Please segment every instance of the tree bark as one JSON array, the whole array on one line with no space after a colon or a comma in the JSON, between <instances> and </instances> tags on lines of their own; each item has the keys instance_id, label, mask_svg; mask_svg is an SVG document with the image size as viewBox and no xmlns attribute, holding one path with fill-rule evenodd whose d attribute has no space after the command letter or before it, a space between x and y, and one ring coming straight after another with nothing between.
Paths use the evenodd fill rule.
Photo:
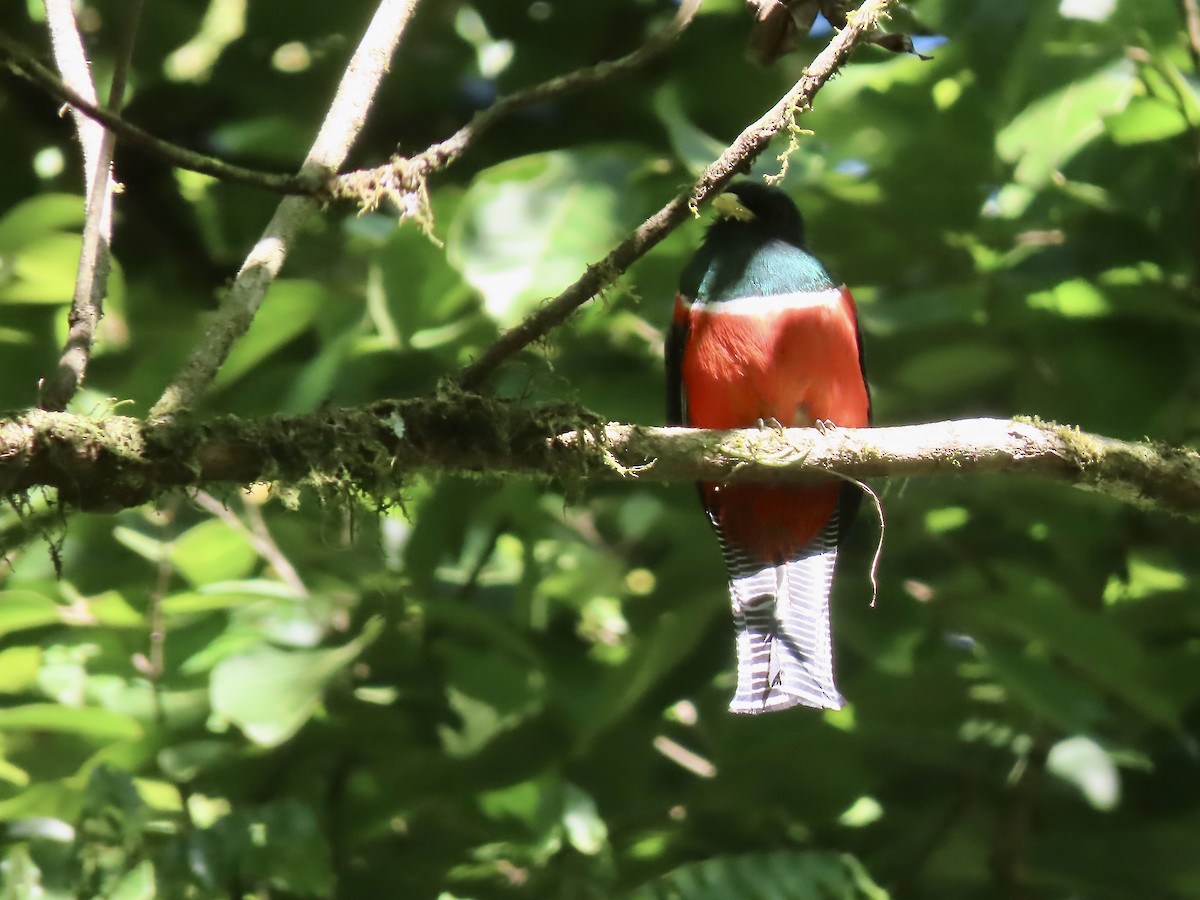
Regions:
<instances>
[{"instance_id":1,"label":"tree bark","mask_svg":"<svg viewBox=\"0 0 1200 900\"><path fill-rule=\"evenodd\" d=\"M234 417L156 424L119 415L99 420L37 410L0 422L0 492L11 497L39 487L56 489L62 503L96 511L135 507L176 488L226 488L261 481L313 485L320 489L361 491L384 506L398 495L405 477L417 471L549 478L567 482L620 479L666 481L804 481L839 475L856 479L896 476L1003 474L1035 476L1095 491L1125 503L1200 519L1200 455L1195 450L1111 439L1036 420L979 419L863 429L813 429L712 431L606 423L584 409L566 405L524 407L464 392L431 399L380 402L360 407L251 420Z\"/></svg>"}]
</instances>

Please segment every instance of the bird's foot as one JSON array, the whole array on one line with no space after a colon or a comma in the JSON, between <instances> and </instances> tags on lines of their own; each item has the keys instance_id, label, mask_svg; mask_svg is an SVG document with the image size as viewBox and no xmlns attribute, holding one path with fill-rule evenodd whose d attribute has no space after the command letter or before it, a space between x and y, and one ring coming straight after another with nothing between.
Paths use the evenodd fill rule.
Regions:
<instances>
[{"instance_id":1,"label":"bird's foot","mask_svg":"<svg viewBox=\"0 0 1200 900\"><path fill-rule=\"evenodd\" d=\"M773 416L765 419L760 417L757 421L757 427L761 430L770 429L781 435L786 431L785 426L776 418Z\"/></svg>"},{"instance_id":2,"label":"bird's foot","mask_svg":"<svg viewBox=\"0 0 1200 900\"><path fill-rule=\"evenodd\" d=\"M839 428L833 421L826 419L815 419L812 426L817 430L819 434L824 435Z\"/></svg>"}]
</instances>

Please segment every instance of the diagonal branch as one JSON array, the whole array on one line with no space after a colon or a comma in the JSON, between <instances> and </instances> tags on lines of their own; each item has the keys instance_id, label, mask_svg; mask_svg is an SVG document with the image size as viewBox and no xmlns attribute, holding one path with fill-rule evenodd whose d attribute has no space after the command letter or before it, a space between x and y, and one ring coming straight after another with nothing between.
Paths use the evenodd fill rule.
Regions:
<instances>
[{"instance_id":1,"label":"diagonal branch","mask_svg":"<svg viewBox=\"0 0 1200 900\"><path fill-rule=\"evenodd\" d=\"M502 119L530 106L599 86L629 73L665 51L692 22L700 6L700 0L684 0L670 24L626 56L587 67L548 80L532 87L499 98L491 105L475 114L469 122L448 138L411 157L394 156L386 165L347 173L339 177L334 189L335 196L356 200L369 210L387 196L402 210L419 209L424 204L427 176L452 164L485 132Z\"/></svg>"},{"instance_id":2,"label":"diagonal branch","mask_svg":"<svg viewBox=\"0 0 1200 900\"><path fill-rule=\"evenodd\" d=\"M109 109L99 106L92 96L59 79L26 50L0 30L0 63L18 76L28 81L70 108L77 117L81 114L99 124L128 144L134 145L178 168L194 171L228 182L243 184L279 193L317 194L325 189L323 185L297 175L261 171L238 166L166 141L148 132Z\"/></svg>"},{"instance_id":3,"label":"diagonal branch","mask_svg":"<svg viewBox=\"0 0 1200 900\"><path fill-rule=\"evenodd\" d=\"M163 140L103 107L59 79L16 42L0 31L0 63L82 115L100 123L122 139L175 166L224 180L280 193L306 195L324 199L351 199L370 209L387 195L402 209L412 208L405 198L415 195L420 199L428 175L453 163L480 135L501 120L527 107L605 84L641 66L666 50L693 20L701 0L684 0L671 23L628 55L569 73L498 99L450 137L411 157L395 157L382 166L352 171L328 180L244 168Z\"/></svg>"},{"instance_id":4,"label":"diagonal branch","mask_svg":"<svg viewBox=\"0 0 1200 900\"><path fill-rule=\"evenodd\" d=\"M153 418L166 418L191 408L205 392L229 353L233 343L247 331L269 287L277 275L300 228L319 208L318 200L308 197L285 197L242 266L217 315L199 343L152 410ZM382 0L347 67L322 126L300 170L300 177L322 181L333 176L343 163L362 128L382 78L419 0Z\"/></svg>"},{"instance_id":5,"label":"diagonal branch","mask_svg":"<svg viewBox=\"0 0 1200 900\"><path fill-rule=\"evenodd\" d=\"M114 186L112 172L116 134L77 113L75 121L85 152L85 174L88 190L84 230L71 309L68 320L68 335L56 371L43 386L40 405L46 410L63 410L84 380L103 308L111 262L112 219ZM61 0L46 0L47 15L60 68L67 77L94 91L71 6ZM109 112L117 113L122 105L127 77L144 0L135 0L129 11L106 105ZM96 132L100 138L96 147Z\"/></svg>"},{"instance_id":6,"label":"diagonal branch","mask_svg":"<svg viewBox=\"0 0 1200 900\"><path fill-rule=\"evenodd\" d=\"M894 0L865 0L859 10L848 17L848 23L813 61L793 87L769 111L745 129L688 189L682 192L644 222L601 261L588 267L580 278L517 325L505 332L473 362L464 368L457 379L465 389L475 389L503 362L565 321L578 308L616 281L628 268L662 240L712 194L717 192L764 151L775 134L794 123L796 115L810 107L813 97L847 59L863 35L869 33Z\"/></svg>"},{"instance_id":7,"label":"diagonal branch","mask_svg":"<svg viewBox=\"0 0 1200 900\"><path fill-rule=\"evenodd\" d=\"M61 502L104 512L139 505L176 488L225 489L264 480L356 489L385 505L398 494L403 480L418 471L485 473L492 476L553 478L576 484L582 481L811 481L834 472L857 478L990 474L1035 476L1097 492L1124 503L1200 519L1200 452L1142 442L1125 442L1034 420L978 419L896 427L833 430L822 435L814 429L712 431L603 423L578 408L562 406L521 407L476 395L454 394L441 398L381 402L361 407L255 420L226 417L199 424L157 424L120 416L98 421L68 414L38 411L0 422L0 497L40 487L56 488Z\"/></svg>"}]
</instances>

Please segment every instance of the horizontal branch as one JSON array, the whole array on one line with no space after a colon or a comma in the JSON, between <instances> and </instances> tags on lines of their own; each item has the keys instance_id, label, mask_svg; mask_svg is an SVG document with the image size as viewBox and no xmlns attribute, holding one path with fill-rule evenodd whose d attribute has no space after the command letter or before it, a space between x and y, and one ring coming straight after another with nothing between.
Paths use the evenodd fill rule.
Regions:
<instances>
[{"instance_id":1,"label":"horizontal branch","mask_svg":"<svg viewBox=\"0 0 1200 900\"><path fill-rule=\"evenodd\" d=\"M823 434L813 429L713 431L606 424L574 406L523 407L464 393L443 398L382 402L362 407L253 420L226 417L203 423L149 423L125 416L96 420L68 414L37 411L0 422L0 495L14 495L39 487L56 488L62 502L88 509L111 510L138 505L177 488L226 488L262 481L313 484L322 489L361 491L383 503L396 496L405 477L417 472L469 472L500 476L546 477L572 482L620 479L666 481L802 481L839 474L856 478L982 474L1021 474L1068 483L1132 504L1200 519L1200 454L1192 450L1116 440L1038 421L983 419L867 429L836 429Z\"/></svg>"}]
</instances>

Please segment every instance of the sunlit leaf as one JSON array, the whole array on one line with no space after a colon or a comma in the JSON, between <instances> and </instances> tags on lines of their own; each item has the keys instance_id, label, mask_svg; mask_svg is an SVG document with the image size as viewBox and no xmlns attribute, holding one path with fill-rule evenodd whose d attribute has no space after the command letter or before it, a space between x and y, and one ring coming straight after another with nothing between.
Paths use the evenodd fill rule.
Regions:
<instances>
[{"instance_id":1,"label":"sunlit leaf","mask_svg":"<svg viewBox=\"0 0 1200 900\"><path fill-rule=\"evenodd\" d=\"M997 136L997 151L1002 158L1016 165L1015 180L1022 185L1042 186L1084 147L1105 131L1103 116L1123 110L1131 97L1135 81L1132 63L1121 61L1041 97L1031 104L1010 122Z\"/></svg>"},{"instance_id":2,"label":"sunlit leaf","mask_svg":"<svg viewBox=\"0 0 1200 900\"><path fill-rule=\"evenodd\" d=\"M572 847L586 855L594 855L600 852L606 844L608 835L607 827L598 812L593 797L574 785L568 783L565 787L563 823L567 838Z\"/></svg>"},{"instance_id":3,"label":"sunlit leaf","mask_svg":"<svg viewBox=\"0 0 1200 900\"><path fill-rule=\"evenodd\" d=\"M82 242L80 236L62 233L50 233L28 243L13 255L9 278L0 281L0 303L26 303L69 304L73 295L76 271Z\"/></svg>"},{"instance_id":4,"label":"sunlit leaf","mask_svg":"<svg viewBox=\"0 0 1200 900\"><path fill-rule=\"evenodd\" d=\"M250 573L258 559L257 553L251 545L247 532L233 527L220 519L212 518L191 528L171 542L170 561L193 586L242 578Z\"/></svg>"},{"instance_id":5,"label":"sunlit leaf","mask_svg":"<svg viewBox=\"0 0 1200 900\"><path fill-rule=\"evenodd\" d=\"M1068 318L1079 318L1105 316L1112 311L1111 304L1102 292L1091 282L1081 279L1073 279L1059 284L1049 291L1032 294L1026 300L1031 308L1049 311Z\"/></svg>"},{"instance_id":6,"label":"sunlit leaf","mask_svg":"<svg viewBox=\"0 0 1200 900\"><path fill-rule=\"evenodd\" d=\"M377 619L361 636L343 646L326 650L283 650L267 646L225 659L216 665L211 678L211 700L214 713L239 727L255 743L265 746L277 746L292 737L310 718L330 681L359 655L380 634L381 624Z\"/></svg>"},{"instance_id":7,"label":"sunlit leaf","mask_svg":"<svg viewBox=\"0 0 1200 900\"><path fill-rule=\"evenodd\" d=\"M61 621L61 606L51 598L30 591L20 590L0 591L0 636L23 630L39 627Z\"/></svg>"},{"instance_id":8,"label":"sunlit leaf","mask_svg":"<svg viewBox=\"0 0 1200 900\"><path fill-rule=\"evenodd\" d=\"M1128 563L1128 575L1123 578L1113 575L1104 589L1104 599L1107 604L1114 604L1128 601L1140 600L1162 593L1176 592L1185 589L1188 584L1188 578L1179 568L1159 563L1148 557L1139 554L1131 557Z\"/></svg>"},{"instance_id":9,"label":"sunlit leaf","mask_svg":"<svg viewBox=\"0 0 1200 900\"><path fill-rule=\"evenodd\" d=\"M753 854L738 856L719 856L706 861L682 866L655 883L644 887L630 895L632 900L723 900L735 897L747 900L802 900L819 897L831 900L887 900L890 894L873 882L860 863L851 856L820 852L783 851L771 854Z\"/></svg>"},{"instance_id":10,"label":"sunlit leaf","mask_svg":"<svg viewBox=\"0 0 1200 900\"><path fill-rule=\"evenodd\" d=\"M505 162L477 176L459 208L447 238L447 257L482 296L488 313L501 325L510 325L535 304L557 293L578 277L585 267L606 255L623 226L636 222L635 197L622 189L645 163L642 155L627 147L612 146L539 154Z\"/></svg>"},{"instance_id":11,"label":"sunlit leaf","mask_svg":"<svg viewBox=\"0 0 1200 900\"><path fill-rule=\"evenodd\" d=\"M1114 810L1120 801L1120 782L1118 770L1109 754L1093 740L1084 736L1075 736L1058 742L1050 749L1046 762L1047 770L1074 785L1094 808L1105 811Z\"/></svg>"},{"instance_id":12,"label":"sunlit leaf","mask_svg":"<svg viewBox=\"0 0 1200 900\"><path fill-rule=\"evenodd\" d=\"M112 887L107 895L112 900L153 900L159 895L158 891L154 865L150 860L143 860L119 879Z\"/></svg>"},{"instance_id":13,"label":"sunlit leaf","mask_svg":"<svg viewBox=\"0 0 1200 900\"><path fill-rule=\"evenodd\" d=\"M46 193L22 201L8 209L0 218L0 254L6 255L18 250L43 235L55 232L75 232L83 225L86 201L84 197L70 194Z\"/></svg>"},{"instance_id":14,"label":"sunlit leaf","mask_svg":"<svg viewBox=\"0 0 1200 900\"><path fill-rule=\"evenodd\" d=\"M0 730L44 732L72 734L99 741L131 740L141 736L142 728L136 720L128 716L93 707L73 708L51 704L30 704L0 709Z\"/></svg>"},{"instance_id":15,"label":"sunlit leaf","mask_svg":"<svg viewBox=\"0 0 1200 900\"><path fill-rule=\"evenodd\" d=\"M16 694L25 691L36 681L37 673L42 661L42 648L34 646L18 646L0 650L0 693Z\"/></svg>"},{"instance_id":16,"label":"sunlit leaf","mask_svg":"<svg viewBox=\"0 0 1200 900\"><path fill-rule=\"evenodd\" d=\"M1135 98L1124 111L1105 119L1105 127L1114 141L1119 144L1129 145L1164 140L1182 133L1189 127L1186 119L1179 109L1155 98Z\"/></svg>"},{"instance_id":17,"label":"sunlit leaf","mask_svg":"<svg viewBox=\"0 0 1200 900\"><path fill-rule=\"evenodd\" d=\"M268 356L284 346L306 330L323 304L330 302L329 295L321 285L312 281L280 279L273 283L248 332L234 346L214 380L214 388L223 388L235 383Z\"/></svg>"}]
</instances>

